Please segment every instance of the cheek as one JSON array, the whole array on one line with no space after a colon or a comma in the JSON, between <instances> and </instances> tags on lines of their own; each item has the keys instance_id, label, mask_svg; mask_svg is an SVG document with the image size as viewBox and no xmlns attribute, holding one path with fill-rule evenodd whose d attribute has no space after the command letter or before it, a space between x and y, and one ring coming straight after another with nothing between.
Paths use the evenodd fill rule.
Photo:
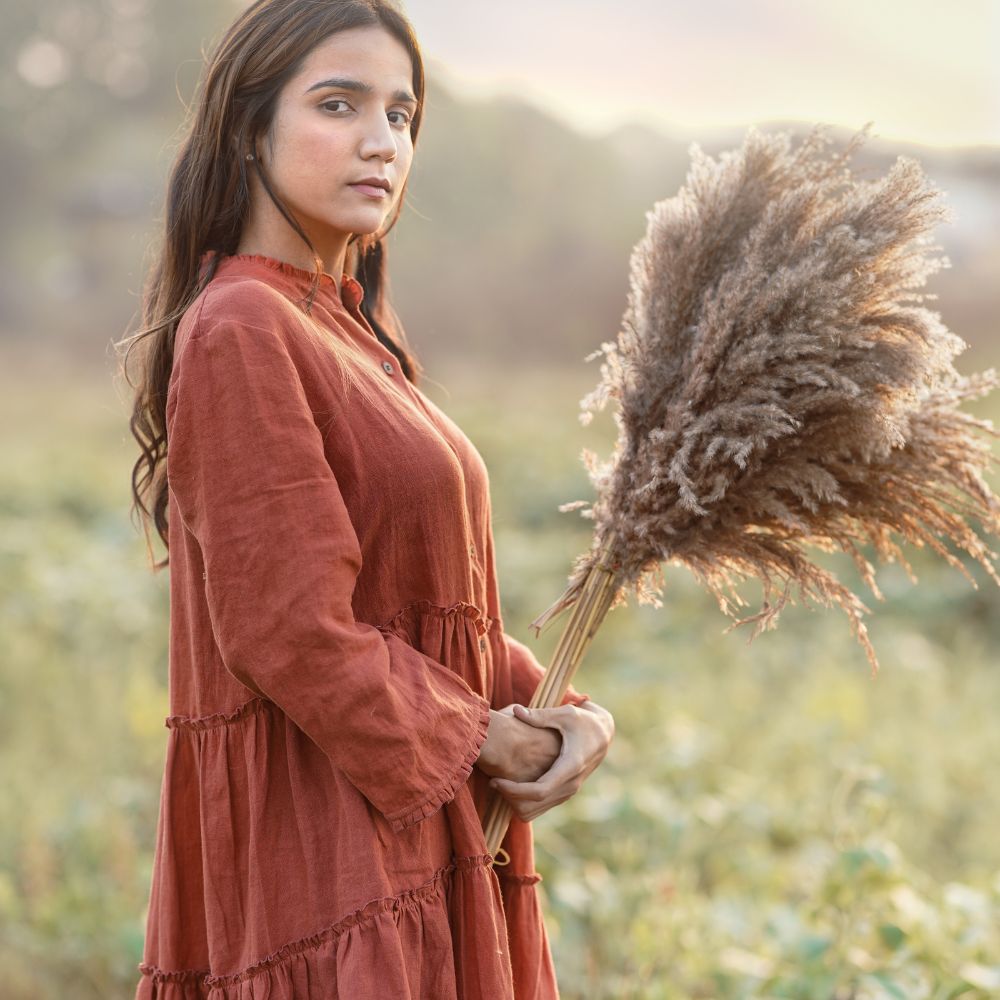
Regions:
<instances>
[{"instance_id":1,"label":"cheek","mask_svg":"<svg viewBox=\"0 0 1000 1000\"><path fill-rule=\"evenodd\" d=\"M411 142L408 139L400 141L397 145L397 153L395 161L392 168L396 177L397 190L402 187L410 172L413 156L413 148Z\"/></svg>"},{"instance_id":2,"label":"cheek","mask_svg":"<svg viewBox=\"0 0 1000 1000\"><path fill-rule=\"evenodd\" d=\"M336 130L322 124L305 121L297 123L296 128L286 130L284 134L278 136L281 152L280 162L277 166L279 173L290 182L298 178L311 181L322 179L335 180L339 167L346 163L349 156L349 141L346 133L339 134Z\"/></svg>"}]
</instances>

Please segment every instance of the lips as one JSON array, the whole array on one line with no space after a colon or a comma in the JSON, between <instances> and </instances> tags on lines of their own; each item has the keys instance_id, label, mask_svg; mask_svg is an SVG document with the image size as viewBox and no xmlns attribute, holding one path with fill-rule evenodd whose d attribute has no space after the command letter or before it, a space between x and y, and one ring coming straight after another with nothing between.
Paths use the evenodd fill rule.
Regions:
<instances>
[{"instance_id":1,"label":"lips","mask_svg":"<svg viewBox=\"0 0 1000 1000\"><path fill-rule=\"evenodd\" d=\"M388 192L385 188L363 183L354 183L349 185L359 192L364 194L369 197L376 199L383 199L388 197Z\"/></svg>"}]
</instances>

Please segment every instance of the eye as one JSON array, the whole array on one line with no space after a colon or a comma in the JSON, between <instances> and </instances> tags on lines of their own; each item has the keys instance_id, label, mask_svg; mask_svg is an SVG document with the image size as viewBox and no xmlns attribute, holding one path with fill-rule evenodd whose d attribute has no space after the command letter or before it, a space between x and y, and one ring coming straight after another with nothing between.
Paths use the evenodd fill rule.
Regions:
<instances>
[{"instance_id":1,"label":"eye","mask_svg":"<svg viewBox=\"0 0 1000 1000\"><path fill-rule=\"evenodd\" d=\"M331 99L321 103L320 107L326 109L331 113L339 113L336 108L330 106L332 105L344 105L347 109L352 107L345 99ZM408 112L397 110L388 113L391 115L400 115L402 119L393 123L405 128L410 122L412 117Z\"/></svg>"}]
</instances>

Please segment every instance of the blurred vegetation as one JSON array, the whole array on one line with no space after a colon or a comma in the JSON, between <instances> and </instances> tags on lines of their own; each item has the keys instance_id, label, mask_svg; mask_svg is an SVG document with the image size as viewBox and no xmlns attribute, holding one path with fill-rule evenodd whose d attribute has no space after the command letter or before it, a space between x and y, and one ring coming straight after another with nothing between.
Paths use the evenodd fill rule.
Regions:
<instances>
[{"instance_id":1,"label":"blurred vegetation","mask_svg":"<svg viewBox=\"0 0 1000 1000\"><path fill-rule=\"evenodd\" d=\"M862 592L883 670L874 682L842 614L795 608L750 647L683 571L668 569L664 609L629 606L607 619L576 684L614 712L618 732L608 759L577 798L535 821L540 889L564 998L880 1000L1000 997L1000 729L996 725L1000 623L997 589L973 566L980 588L918 551L916 587L894 566L880 571L884 605ZM131 997L141 950L166 737L167 576L149 573L142 538L128 517L135 445L127 429L128 400L114 395L110 349L137 309L146 246L162 208L163 182L201 55L241 3L169 0L21 0L7 5L0 45L0 434L0 770L0 995L6 1000ZM482 451L490 471L505 623L546 660L562 622L535 640L527 624L561 592L573 557L587 546L589 522L556 506L591 494L578 454L584 445L607 455L615 431L609 413L584 430L576 420L577 402L598 377L581 359L615 331L626 293L627 256L653 200L673 194L685 174L688 143L629 124L602 139L585 138L533 108L513 101L467 102L441 88L432 76L407 209L391 239L393 290L411 340L429 367L425 390L455 418ZM945 323L972 343L963 372L998 359L996 270L1000 264L1000 157L997 150L905 150L873 140L859 164L884 170L900 151L918 155L956 205L960 218L939 236L955 266L932 280ZM845 579L859 585L849 562L832 559ZM1000 401L976 408L998 419Z\"/></svg>"},{"instance_id":2,"label":"blurred vegetation","mask_svg":"<svg viewBox=\"0 0 1000 1000\"><path fill-rule=\"evenodd\" d=\"M576 798L535 821L540 893L565 1000L600 998L980 998L1000 996L1000 779L997 772L1000 629L996 588L973 568L981 589L917 551L917 587L893 566L879 572L887 601L874 604L870 627L882 664L875 681L843 615L793 607L775 630L749 645L683 571L669 568L663 610L631 605L610 615L584 662L577 686L615 714L617 733L610 755ZM147 571L143 541L128 521L128 473L134 457L123 405L105 383L38 371L27 381L0 374L0 585L4 646L0 675L0 972L5 1000L131 997L141 952L166 734L167 576ZM466 368L439 369L424 389L464 427L489 465L505 625L546 660L562 622L535 638L527 624L560 592L574 555L587 546L589 522L556 506L591 494L578 451L585 445L608 455L615 429L609 413L582 429L576 403L596 378L596 365L503 377ZM847 562L837 568L858 586Z\"/></svg>"}]
</instances>

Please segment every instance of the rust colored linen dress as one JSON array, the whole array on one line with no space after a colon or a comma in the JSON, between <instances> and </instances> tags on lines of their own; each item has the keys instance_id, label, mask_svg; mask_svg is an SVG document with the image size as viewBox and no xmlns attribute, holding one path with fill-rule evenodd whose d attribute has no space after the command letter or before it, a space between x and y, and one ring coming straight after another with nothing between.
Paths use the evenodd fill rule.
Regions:
<instances>
[{"instance_id":1,"label":"rust colored linen dress","mask_svg":"<svg viewBox=\"0 0 1000 1000\"><path fill-rule=\"evenodd\" d=\"M354 278L324 276L311 312L326 337L361 348L362 360L346 359L373 399L342 383L336 360L301 324L310 273L268 256L224 256L213 279L181 319L167 399L170 569L169 701L168 733L138 1000L550 1000L559 994L536 888L531 825L513 817L503 844L511 863L495 867L482 831L489 777L474 766L487 734L490 709L529 702L544 670L528 648L504 632L495 568L488 475L480 454L457 426L407 379L358 309L364 290ZM588 699L571 687L564 704Z\"/></svg>"}]
</instances>

